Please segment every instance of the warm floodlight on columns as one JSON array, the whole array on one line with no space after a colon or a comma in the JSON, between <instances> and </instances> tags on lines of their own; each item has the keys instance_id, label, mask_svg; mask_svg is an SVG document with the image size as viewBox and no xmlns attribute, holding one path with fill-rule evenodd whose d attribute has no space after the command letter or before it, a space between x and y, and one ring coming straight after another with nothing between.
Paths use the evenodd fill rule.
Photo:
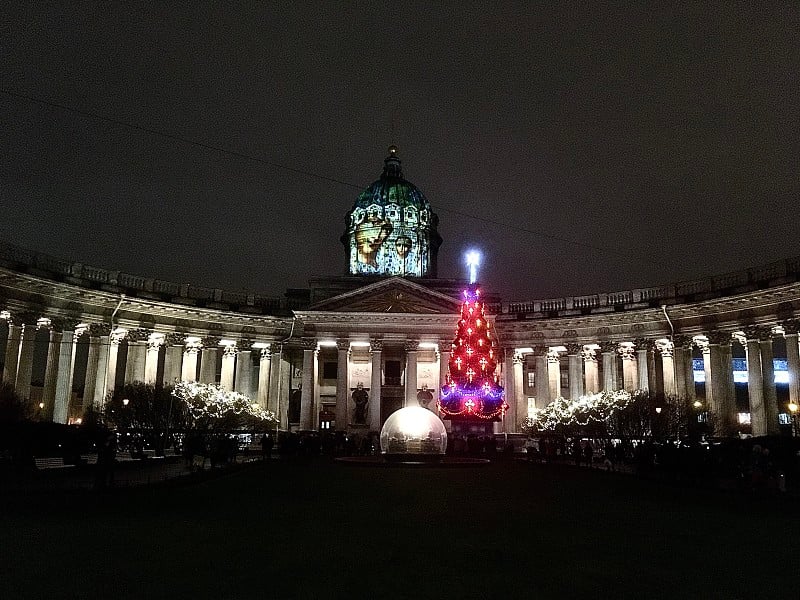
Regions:
<instances>
[{"instance_id":1,"label":"warm floodlight on columns","mask_svg":"<svg viewBox=\"0 0 800 600\"><path fill-rule=\"evenodd\" d=\"M477 270L480 265L480 260L481 256L479 252L474 250L470 250L472 251L467 252L465 256L467 266L469 270L469 282L472 284L476 283L477 279Z\"/></svg>"}]
</instances>

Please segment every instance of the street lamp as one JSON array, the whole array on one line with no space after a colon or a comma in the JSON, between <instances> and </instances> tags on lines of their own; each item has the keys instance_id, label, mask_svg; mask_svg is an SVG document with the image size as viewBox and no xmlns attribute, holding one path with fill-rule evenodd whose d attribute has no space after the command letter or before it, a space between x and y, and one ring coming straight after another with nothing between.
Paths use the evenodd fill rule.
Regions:
<instances>
[{"instance_id":1,"label":"street lamp","mask_svg":"<svg viewBox=\"0 0 800 600\"><path fill-rule=\"evenodd\" d=\"M797 420L798 404L792 400L788 405L788 410L789 408L792 427L792 435L796 437L798 433Z\"/></svg>"}]
</instances>

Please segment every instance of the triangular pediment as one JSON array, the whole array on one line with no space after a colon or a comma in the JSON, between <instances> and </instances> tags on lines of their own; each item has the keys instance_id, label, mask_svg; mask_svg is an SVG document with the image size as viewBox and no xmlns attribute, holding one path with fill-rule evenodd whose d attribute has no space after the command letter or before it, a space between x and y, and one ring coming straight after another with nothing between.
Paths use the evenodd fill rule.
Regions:
<instances>
[{"instance_id":1,"label":"triangular pediment","mask_svg":"<svg viewBox=\"0 0 800 600\"><path fill-rule=\"evenodd\" d=\"M392 277L322 301L310 308L315 311L426 314L451 314L460 312L461 303L456 299L400 277Z\"/></svg>"}]
</instances>

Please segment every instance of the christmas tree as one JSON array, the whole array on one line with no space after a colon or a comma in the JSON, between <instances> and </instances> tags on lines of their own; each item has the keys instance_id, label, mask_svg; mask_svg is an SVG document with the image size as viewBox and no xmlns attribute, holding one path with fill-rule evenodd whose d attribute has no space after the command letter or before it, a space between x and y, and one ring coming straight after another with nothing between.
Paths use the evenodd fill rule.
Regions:
<instances>
[{"instance_id":1,"label":"christmas tree","mask_svg":"<svg viewBox=\"0 0 800 600\"><path fill-rule=\"evenodd\" d=\"M491 331L491 325L485 314L485 306L476 277L479 255L473 252L467 255L467 264L470 270L470 283L463 292L463 301L455 339L452 343L448 375L440 393L439 410L443 417L456 420L499 421L507 408L504 398L504 389L499 385L496 370L496 348Z\"/></svg>"}]
</instances>

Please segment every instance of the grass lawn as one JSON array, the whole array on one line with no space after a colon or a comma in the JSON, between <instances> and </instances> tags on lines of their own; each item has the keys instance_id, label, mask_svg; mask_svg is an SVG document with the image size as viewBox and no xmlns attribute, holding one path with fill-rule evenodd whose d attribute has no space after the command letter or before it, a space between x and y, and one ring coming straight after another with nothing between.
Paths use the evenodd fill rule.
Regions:
<instances>
[{"instance_id":1,"label":"grass lawn","mask_svg":"<svg viewBox=\"0 0 800 600\"><path fill-rule=\"evenodd\" d=\"M687 488L602 472L518 463L468 469L367 468L325 463L273 463L200 482L94 494L78 492L4 498L0 524L0 589L4 598L490 598L799 598L800 519L797 506L786 500Z\"/></svg>"}]
</instances>

